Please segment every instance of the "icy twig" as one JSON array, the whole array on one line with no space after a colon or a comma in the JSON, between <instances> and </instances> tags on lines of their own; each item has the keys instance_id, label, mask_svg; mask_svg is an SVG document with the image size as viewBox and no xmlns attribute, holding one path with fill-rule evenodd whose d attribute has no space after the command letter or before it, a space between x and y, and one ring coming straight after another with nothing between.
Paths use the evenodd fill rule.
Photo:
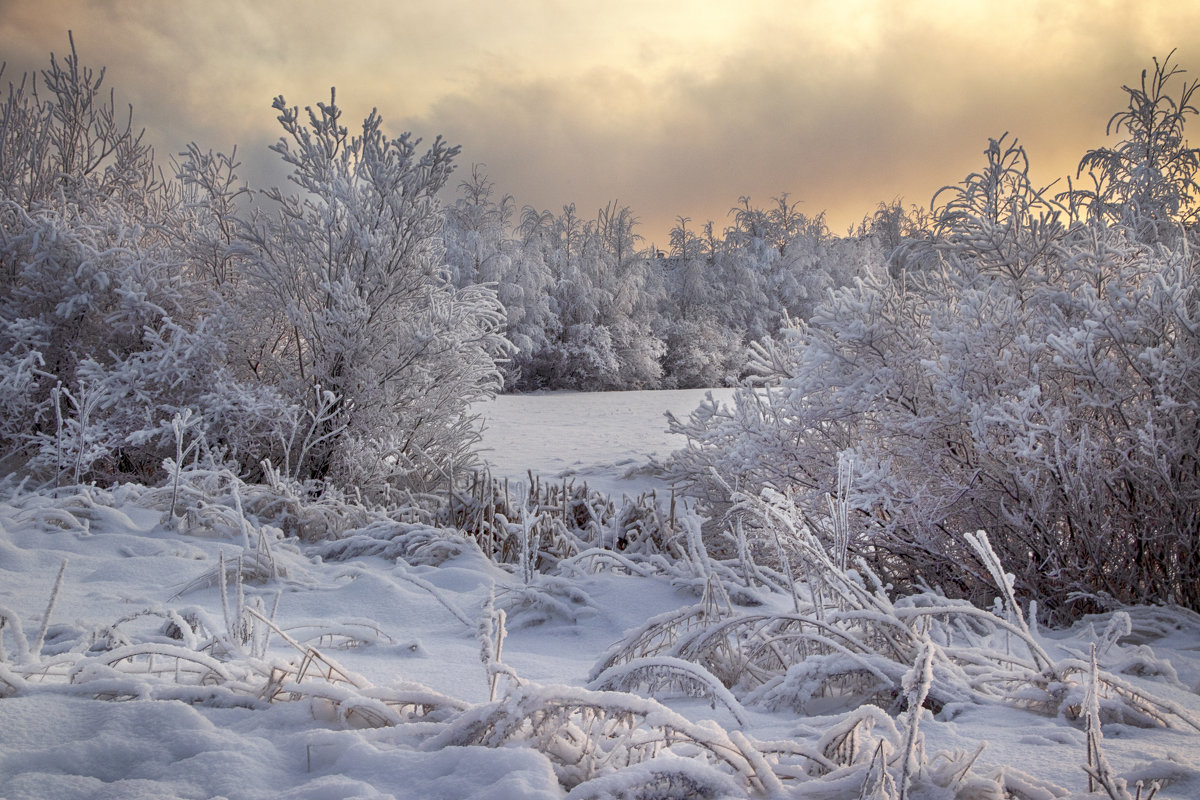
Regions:
<instances>
[{"instance_id":1,"label":"icy twig","mask_svg":"<svg viewBox=\"0 0 1200 800\"><path fill-rule=\"evenodd\" d=\"M61 589L68 560L64 559L58 572L36 640L31 648L31 652L34 657L40 658L52 613Z\"/></svg>"}]
</instances>

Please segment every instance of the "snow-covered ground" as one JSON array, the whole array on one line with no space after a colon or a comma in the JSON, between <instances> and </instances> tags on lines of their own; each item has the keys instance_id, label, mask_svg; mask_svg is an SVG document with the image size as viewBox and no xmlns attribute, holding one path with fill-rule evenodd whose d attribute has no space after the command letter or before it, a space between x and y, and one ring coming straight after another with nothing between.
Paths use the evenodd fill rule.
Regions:
<instances>
[{"instance_id":1,"label":"snow-covered ground","mask_svg":"<svg viewBox=\"0 0 1200 800\"><path fill-rule=\"evenodd\" d=\"M655 473L654 464L685 444L682 437L668 433L665 414L669 411L682 420L710 393L721 402L732 397L733 389L693 390L645 392L553 392L535 395L503 395L477 409L485 418L483 450L495 476L528 482L527 472L551 479L568 479L611 494L636 494L649 489L663 489L667 484Z\"/></svg>"},{"instance_id":2,"label":"snow-covered ground","mask_svg":"<svg viewBox=\"0 0 1200 800\"><path fill-rule=\"evenodd\" d=\"M177 522L164 525L172 488L67 489L57 497L6 488L0 513L0 798L496 798L761 796L894 799L907 753L925 752L911 798L1001 798L995 778L1004 772L1012 798L1087 796L1088 735L1076 712L1088 708L1086 665L1094 639L1104 675L1102 754L1121 777L1164 781L1158 798L1200 798L1200 617L1183 612L1139 610L1059 631L1029 634L1054 662L1054 674L1012 688L1036 706L1055 696L1061 709L1047 713L963 695L959 672L988 687L1007 681L1003 659L1023 660L1021 632L1000 634L963 622L963 637L986 644L972 672L969 653L928 663L936 714L844 708L821 697L800 712L785 702L805 692L803 665L788 671L772 692L736 698L699 669L698 684L658 682L654 700L633 693L584 690L608 650L633 630L671 631L666 615L693 606L712 566L642 561L604 570L607 556L578 559L526 587L519 575L490 563L469 541L419 525L362 518L336 542L301 542L257 521L271 511L314 525L326 516L215 478L207 494L182 491ZM703 393L506 396L486 410L495 474L520 480L527 469L632 493L653 483L652 470L621 476L672 449L662 411L688 412ZM720 619L783 618L794 609L792 597L759 591L760 605L729 608ZM638 663L663 675L697 668L665 655L611 669L596 690L621 683ZM882 740L893 752L886 780L871 770ZM931 616L913 630L935 644L944 631ZM859 657L868 673L889 669L884 660ZM639 764L636 755L655 748L658 756Z\"/></svg>"}]
</instances>

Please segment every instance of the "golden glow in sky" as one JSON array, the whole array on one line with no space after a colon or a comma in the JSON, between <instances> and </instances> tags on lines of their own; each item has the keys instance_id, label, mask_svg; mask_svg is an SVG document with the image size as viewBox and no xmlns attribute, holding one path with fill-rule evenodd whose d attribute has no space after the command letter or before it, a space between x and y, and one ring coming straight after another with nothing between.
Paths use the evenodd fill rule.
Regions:
<instances>
[{"instance_id":1,"label":"golden glow in sky","mask_svg":"<svg viewBox=\"0 0 1200 800\"><path fill-rule=\"evenodd\" d=\"M884 200L927 205L934 191L979 167L988 139L1009 131L1025 144L1040 183L1066 176L1088 148L1105 144L1104 125L1126 102L1120 85L1138 81L1140 70L1177 47L1176 62L1200 76L1200 5L1167 0L894 2L881 0L755 0L746 3L619 0L598 4L564 0L377 0L344 3L225 0L162 2L155 0L0 0L0 51L9 81L65 52L70 28L84 64L108 67L106 83L134 112L163 157L193 140L206 149L228 150L236 143L248 175L257 179L274 158L265 148L278 137L270 101L279 94L300 107L326 100L333 85L350 121L378 107L390 131L443 136L463 146L460 175L482 161L500 190L542 210L574 201L585 216L614 198L632 207L642 220L642 235L661 244L676 215L727 226L727 211L744 194L761 206L785 191L810 215L826 209L834 232L842 232Z\"/></svg>"}]
</instances>

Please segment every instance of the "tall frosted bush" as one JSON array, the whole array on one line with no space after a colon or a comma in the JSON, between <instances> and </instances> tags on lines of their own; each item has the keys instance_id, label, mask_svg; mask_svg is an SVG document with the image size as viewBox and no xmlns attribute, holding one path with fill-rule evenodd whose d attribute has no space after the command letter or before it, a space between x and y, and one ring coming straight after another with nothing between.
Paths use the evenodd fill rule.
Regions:
<instances>
[{"instance_id":1,"label":"tall frosted bush","mask_svg":"<svg viewBox=\"0 0 1200 800\"><path fill-rule=\"evenodd\" d=\"M280 97L273 103L285 134L273 148L291 168L292 194L276 188L264 193L273 210L244 227L241 240L248 271L260 297L271 298L287 314L269 358L283 393L311 411L314 400L332 392L336 406L322 419L316 448L297 477L353 482L379 488L395 482L422 489L448 481L455 465L466 465L478 433L465 417L469 405L501 388L501 376L495 361L504 354L503 311L493 290L478 284L455 289L444 267L443 215L436 195L450 175L458 150L439 138L422 153L419 140L406 133L394 139L383 132L381 117L373 111L363 122L360 135L351 137L333 97L300 114Z\"/></svg>"},{"instance_id":2,"label":"tall frosted bush","mask_svg":"<svg viewBox=\"0 0 1200 800\"><path fill-rule=\"evenodd\" d=\"M889 273L882 265L871 275L831 294L808 319L757 345L754 366L766 386L743 392L732 409L709 405L673 427L689 436L689 447L676 457L676 471L720 512L731 487L749 493L768 487L796 496L819 530L830 494L849 504L852 548L890 581L928 585L983 599L986 576L960 571L969 560L960 533L985 528L1021 591L1053 618L1124 603L1160 601L1200 608L1200 462L1200 322L1196 293L1200 264L1183 236L1147 242L1142 218L1070 217L1069 208L1029 182L1027 156L1003 137L988 144L985 168L943 191L920 271ZM838 489L838 468L853 463L851 486Z\"/></svg>"}]
</instances>

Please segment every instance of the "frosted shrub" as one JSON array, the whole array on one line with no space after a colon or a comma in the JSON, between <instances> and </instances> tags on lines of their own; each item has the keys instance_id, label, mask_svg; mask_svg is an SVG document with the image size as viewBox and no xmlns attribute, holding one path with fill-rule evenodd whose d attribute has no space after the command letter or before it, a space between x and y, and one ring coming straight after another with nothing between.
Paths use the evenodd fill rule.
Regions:
<instances>
[{"instance_id":1,"label":"frosted shrub","mask_svg":"<svg viewBox=\"0 0 1200 800\"><path fill-rule=\"evenodd\" d=\"M1079 163L1079 174L1088 173L1092 186L1074 187L1067 193L1072 203L1085 208L1089 217L1127 226L1140 241L1177 243L1183 230L1194 227L1200 216L1196 193L1200 190L1200 149L1189 147L1184 131L1187 120L1200 112L1193 99L1200 82L1181 78L1186 71L1171 63L1174 51L1160 62L1155 57L1153 71L1143 69L1139 85L1122 87L1128 97L1128 107L1110 118L1106 131L1126 136L1117 145L1090 150ZM1182 83L1176 95L1172 94L1177 77Z\"/></svg>"},{"instance_id":2,"label":"frosted shrub","mask_svg":"<svg viewBox=\"0 0 1200 800\"><path fill-rule=\"evenodd\" d=\"M466 467L477 433L465 413L468 405L498 389L502 383L495 359L505 351L500 331L504 316L493 290L475 285L456 290L442 271L441 213L436 194L446 181L458 150L437 139L424 153L410 134L388 137L376 112L364 119L361 135L351 137L331 94L331 102L300 112L279 97L274 104L285 134L273 148L293 170L289 178L300 194L274 189L264 192L275 213L258 218L241 232L248 274L260 297L269 297L286 312L266 364L284 393L312 411L314 384L338 399L316 431L319 442L297 476L355 483L376 491L392 483L423 489L446 484L451 466Z\"/></svg>"},{"instance_id":3,"label":"frosted shrub","mask_svg":"<svg viewBox=\"0 0 1200 800\"><path fill-rule=\"evenodd\" d=\"M235 158L189 145L168 182L154 166L153 154L110 95L100 92L104 74L81 66L72 41L71 55L41 73L41 81L12 85L0 112L0 345L0 399L10 398L0 432L9 464L30 469L50 480L156 479L176 445L163 422L190 411L200 420L197 454L210 465L229 466L242 476L263 477L262 462L267 459L289 479L355 486L371 498L390 499L393 489L449 489L455 470L470 466L478 433L467 407L500 387L504 314L493 289L471 283L455 287L443 271L442 214L436 195L452 170L457 150L439 140L423 153L410 135L388 138L376 113L366 118L360 136L351 138L332 102L304 117L277 100L285 136L274 148L291 168L295 195L276 189L261 193L259 211L251 211Z\"/></svg>"},{"instance_id":4,"label":"frosted shrub","mask_svg":"<svg viewBox=\"0 0 1200 800\"><path fill-rule=\"evenodd\" d=\"M198 218L178 185L164 181L133 123L132 109L123 115L112 94L102 91L104 72L82 66L72 43L70 55L60 61L53 56L39 83L26 79L11 89L0 111L0 146L3 150L0 249L0 390L10 398L0 434L10 464L55 482L120 478L153 479L175 447L161 423L189 409L206 417L207 443L247 466L273 454L261 444L273 434L251 413L239 417L224 394L247 396L225 365L224 332L212 312L214 299L190 280Z\"/></svg>"},{"instance_id":5,"label":"frosted shrub","mask_svg":"<svg viewBox=\"0 0 1200 800\"><path fill-rule=\"evenodd\" d=\"M732 488L752 494L769 487L796 497L815 531L827 530L827 495L846 504L850 552L865 558L884 581L915 588L926 584L982 602L987 577L956 568L970 562L957 531L986 529L1002 561L1015 572L1016 589L1056 620L1125 603L1156 601L1200 607L1200 556L1195 537L1200 490L1194 443L1200 435L1200 395L1196 390L1200 359L1195 294L1200 263L1188 246L1145 245L1121 222L1068 220L1064 208L1030 183L1023 149L1002 139L989 144L986 167L945 192L925 258L939 265L895 277L881 270L830 295L807 320L756 346L752 366L765 386L741 392L732 409L707 405L674 426L690 443L675 459L676 472L717 516L728 512ZM839 490L837 469L849 458L855 465L854 481Z\"/></svg>"}]
</instances>

